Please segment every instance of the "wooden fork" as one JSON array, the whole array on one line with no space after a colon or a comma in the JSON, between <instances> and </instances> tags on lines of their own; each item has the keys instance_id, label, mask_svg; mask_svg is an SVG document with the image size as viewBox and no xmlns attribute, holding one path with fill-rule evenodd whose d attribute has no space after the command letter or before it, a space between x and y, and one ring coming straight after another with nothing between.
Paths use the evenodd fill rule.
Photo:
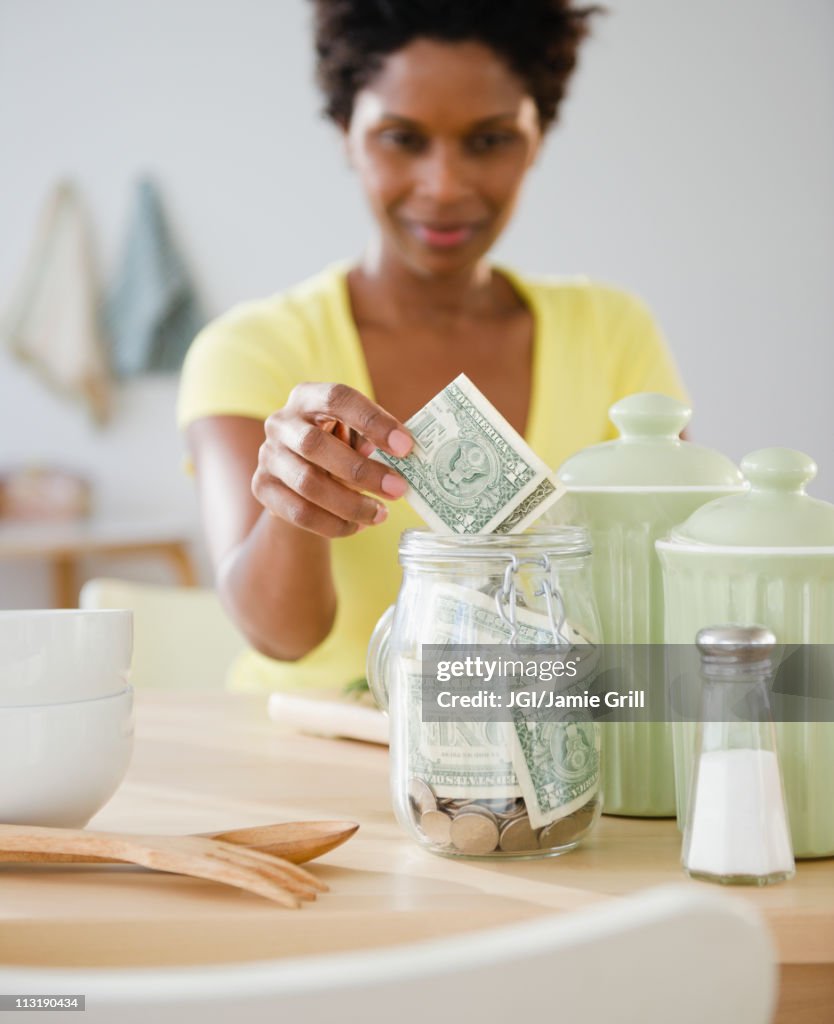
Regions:
<instances>
[{"instance_id":1,"label":"wooden fork","mask_svg":"<svg viewBox=\"0 0 834 1024\"><path fill-rule=\"evenodd\" d=\"M163 836L97 832L0 824L0 853L14 853L17 860L32 862L42 853L78 854L117 860L157 870L217 881L257 894L287 907L298 908L301 901L314 900L317 892L327 892L327 886L305 869L277 857L220 840L191 836Z\"/></svg>"},{"instance_id":2,"label":"wooden fork","mask_svg":"<svg viewBox=\"0 0 834 1024\"><path fill-rule=\"evenodd\" d=\"M260 851L296 864L303 863L321 856L347 841L360 828L357 823L349 821L299 821L253 826L218 832L197 833L198 837L224 841L232 844ZM19 853L0 850L0 862L63 863L121 863L113 857L95 856L88 853L82 854L59 853L43 850Z\"/></svg>"}]
</instances>

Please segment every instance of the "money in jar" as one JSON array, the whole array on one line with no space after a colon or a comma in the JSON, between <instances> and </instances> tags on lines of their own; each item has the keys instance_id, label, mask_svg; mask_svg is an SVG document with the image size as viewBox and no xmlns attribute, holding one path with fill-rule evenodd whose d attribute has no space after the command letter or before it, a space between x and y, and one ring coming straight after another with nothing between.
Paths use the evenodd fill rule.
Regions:
<instances>
[{"instance_id":1,"label":"money in jar","mask_svg":"<svg viewBox=\"0 0 834 1024\"><path fill-rule=\"evenodd\" d=\"M371 641L367 677L377 700L387 708L391 721L391 783L394 811L401 825L422 847L449 857L525 858L550 856L572 850L593 828L601 810L599 726L580 711L556 721L541 721L524 709L500 720L467 720L464 714L444 720L424 720L423 646L483 649L522 653L526 645L553 645L563 651L598 641L599 629L589 570L589 541L584 529L572 527L531 528L522 534L455 536L420 530L406 531L399 543L403 580L397 603L383 615Z\"/></svg>"}]
</instances>

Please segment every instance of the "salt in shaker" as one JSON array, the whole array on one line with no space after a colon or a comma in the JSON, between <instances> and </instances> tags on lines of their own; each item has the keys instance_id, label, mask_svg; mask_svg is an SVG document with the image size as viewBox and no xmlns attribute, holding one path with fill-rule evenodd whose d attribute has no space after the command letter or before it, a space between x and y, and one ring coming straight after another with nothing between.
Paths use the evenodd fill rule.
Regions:
<instances>
[{"instance_id":1,"label":"salt in shaker","mask_svg":"<svg viewBox=\"0 0 834 1024\"><path fill-rule=\"evenodd\" d=\"M689 876L724 884L767 885L793 877L795 869L777 752L775 731L770 713L767 688L776 641L772 632L760 626L725 625L700 630L695 641L700 652L703 685L701 718L695 740L695 759L681 861Z\"/></svg>"}]
</instances>

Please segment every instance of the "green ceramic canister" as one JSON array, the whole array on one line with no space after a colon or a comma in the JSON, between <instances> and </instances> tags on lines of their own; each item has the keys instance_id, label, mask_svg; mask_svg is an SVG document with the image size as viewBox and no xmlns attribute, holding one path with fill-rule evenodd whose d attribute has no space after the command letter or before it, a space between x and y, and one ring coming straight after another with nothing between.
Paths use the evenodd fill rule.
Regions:
<instances>
[{"instance_id":1,"label":"green ceramic canister","mask_svg":"<svg viewBox=\"0 0 834 1024\"><path fill-rule=\"evenodd\" d=\"M770 448L751 453L740 464L751 487L747 493L717 500L703 506L656 545L663 568L665 596L665 636L668 643L692 644L700 628L723 623L759 624L772 630L781 644L834 644L834 505L810 497L804 490L817 471L814 461L805 454L787 448ZM834 856L834 724L826 721L776 722L777 741L795 857ZM691 774L695 724L675 721L673 728L679 824L685 820Z\"/></svg>"},{"instance_id":2,"label":"green ceramic canister","mask_svg":"<svg viewBox=\"0 0 834 1024\"><path fill-rule=\"evenodd\" d=\"M713 450L682 440L679 435L691 418L691 409L680 401L661 394L643 393L625 397L610 408L609 415L620 434L619 439L588 447L566 461L557 472L569 493L555 506L551 515L563 522L586 526L592 537L592 573L605 644L661 645L664 638L664 609L661 572L654 545L656 540L706 502L742 490L742 475L729 459ZM657 721L605 723L602 727L603 813L634 816L674 817L676 811L671 727L662 708ZM625 686L644 687L648 661L636 647L624 668Z\"/></svg>"}]
</instances>

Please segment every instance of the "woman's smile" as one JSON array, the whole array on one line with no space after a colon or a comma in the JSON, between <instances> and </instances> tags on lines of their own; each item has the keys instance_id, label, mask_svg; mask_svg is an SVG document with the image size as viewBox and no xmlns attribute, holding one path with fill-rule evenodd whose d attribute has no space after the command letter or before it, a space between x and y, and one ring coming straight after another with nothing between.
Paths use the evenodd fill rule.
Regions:
<instances>
[{"instance_id":1,"label":"woman's smile","mask_svg":"<svg viewBox=\"0 0 834 1024\"><path fill-rule=\"evenodd\" d=\"M401 222L405 227L418 241L429 248L444 249L456 248L469 243L483 226L483 222L477 223L456 222L446 223L402 219Z\"/></svg>"}]
</instances>

